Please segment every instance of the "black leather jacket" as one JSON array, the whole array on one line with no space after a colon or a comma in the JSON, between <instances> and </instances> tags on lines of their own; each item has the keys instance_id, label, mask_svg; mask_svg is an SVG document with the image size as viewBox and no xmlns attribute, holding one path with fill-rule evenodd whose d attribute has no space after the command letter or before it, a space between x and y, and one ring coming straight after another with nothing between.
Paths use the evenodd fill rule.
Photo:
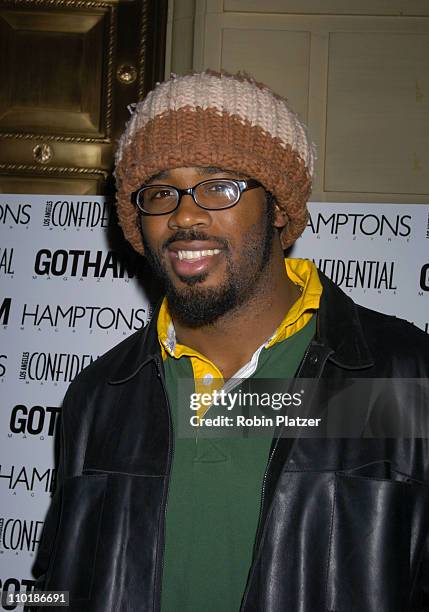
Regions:
<instances>
[{"instance_id":1,"label":"black leather jacket","mask_svg":"<svg viewBox=\"0 0 429 612\"><path fill-rule=\"evenodd\" d=\"M419 612L429 611L429 443L427 438L307 439L277 438L273 443L264 481L261 514L253 561L241 607L242 612ZM58 487L48 515L36 565L39 582L45 589L70 590L72 612L156 612L160 606L166 500L172 456L172 431L156 329L156 314L151 323L92 364L71 384L64 403L62 423L63 437ZM323 291L316 338L311 344L300 367L300 377L327 380L327 388L350 377L389 378L428 377L429 337L412 325L356 305L321 273ZM397 380L388 410L407 412L407 399Z\"/></svg>"}]
</instances>

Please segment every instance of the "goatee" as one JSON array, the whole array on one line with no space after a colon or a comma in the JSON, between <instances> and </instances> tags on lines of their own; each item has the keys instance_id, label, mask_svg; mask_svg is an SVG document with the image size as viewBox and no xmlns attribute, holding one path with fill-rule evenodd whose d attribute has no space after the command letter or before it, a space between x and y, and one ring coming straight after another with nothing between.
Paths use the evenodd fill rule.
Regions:
<instances>
[{"instance_id":1,"label":"goatee","mask_svg":"<svg viewBox=\"0 0 429 612\"><path fill-rule=\"evenodd\" d=\"M222 254L226 261L225 280L216 287L204 287L203 284L208 276L207 272L190 277L178 277L185 286L179 288L174 285L162 262L162 258L152 250L143 234L143 241L147 260L157 277L161 280L168 303L171 316L185 326L194 328L211 325L223 316L234 311L251 298L259 286L272 252L274 235L273 218L274 214L271 206L267 205L268 213L266 217L266 223L263 227L253 226L249 228L244 245L236 262L232 259L229 241L221 238L210 236L195 230L179 230L162 245L161 253L165 253L168 246L174 241L209 240L218 244Z\"/></svg>"}]
</instances>

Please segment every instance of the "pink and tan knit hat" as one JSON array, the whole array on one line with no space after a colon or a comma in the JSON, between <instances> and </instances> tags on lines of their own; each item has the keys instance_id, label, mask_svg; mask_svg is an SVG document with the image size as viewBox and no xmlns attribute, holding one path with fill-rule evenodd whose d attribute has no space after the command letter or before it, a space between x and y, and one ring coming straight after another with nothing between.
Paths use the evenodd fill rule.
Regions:
<instances>
[{"instance_id":1,"label":"pink and tan knit hat","mask_svg":"<svg viewBox=\"0 0 429 612\"><path fill-rule=\"evenodd\" d=\"M241 173L257 180L274 195L277 202L287 212L288 222L281 234L282 248L290 246L300 235L306 226L308 215L306 204L310 195L315 155L314 147L308 139L305 127L298 117L289 107L285 99L275 94L266 86L246 76L206 71L185 76L172 76L169 80L157 85L135 109L120 140L116 155L117 200L119 220L125 235L135 250L143 255L144 249L137 221L137 212L130 195L158 172L179 167L201 166L206 167L212 166Z\"/></svg>"}]
</instances>

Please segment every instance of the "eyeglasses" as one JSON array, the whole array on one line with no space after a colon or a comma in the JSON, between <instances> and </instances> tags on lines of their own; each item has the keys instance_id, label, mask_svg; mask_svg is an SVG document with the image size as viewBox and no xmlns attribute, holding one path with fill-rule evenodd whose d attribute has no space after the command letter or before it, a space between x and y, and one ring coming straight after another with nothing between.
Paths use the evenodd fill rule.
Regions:
<instances>
[{"instance_id":1,"label":"eyeglasses","mask_svg":"<svg viewBox=\"0 0 429 612\"><path fill-rule=\"evenodd\" d=\"M147 215L162 215L171 213L179 207L182 195L191 195L198 206L207 210L222 210L236 205L244 191L256 188L262 185L254 179L243 180L221 179L209 179L201 182L192 187L185 189L176 188L169 185L151 185L142 187L134 193L135 203L140 212Z\"/></svg>"}]
</instances>

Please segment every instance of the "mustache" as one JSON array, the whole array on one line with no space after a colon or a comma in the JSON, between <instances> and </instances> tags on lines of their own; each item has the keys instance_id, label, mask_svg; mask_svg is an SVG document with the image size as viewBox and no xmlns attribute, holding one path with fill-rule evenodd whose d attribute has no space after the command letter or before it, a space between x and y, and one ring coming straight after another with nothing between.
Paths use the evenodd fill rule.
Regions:
<instances>
[{"instance_id":1,"label":"mustache","mask_svg":"<svg viewBox=\"0 0 429 612\"><path fill-rule=\"evenodd\" d=\"M200 231L194 230L180 230L176 232L165 241L162 246L162 250L167 249L169 245L176 241L192 241L192 240L216 242L218 244L223 248L229 248L229 243L226 239L214 236L208 235Z\"/></svg>"}]
</instances>

